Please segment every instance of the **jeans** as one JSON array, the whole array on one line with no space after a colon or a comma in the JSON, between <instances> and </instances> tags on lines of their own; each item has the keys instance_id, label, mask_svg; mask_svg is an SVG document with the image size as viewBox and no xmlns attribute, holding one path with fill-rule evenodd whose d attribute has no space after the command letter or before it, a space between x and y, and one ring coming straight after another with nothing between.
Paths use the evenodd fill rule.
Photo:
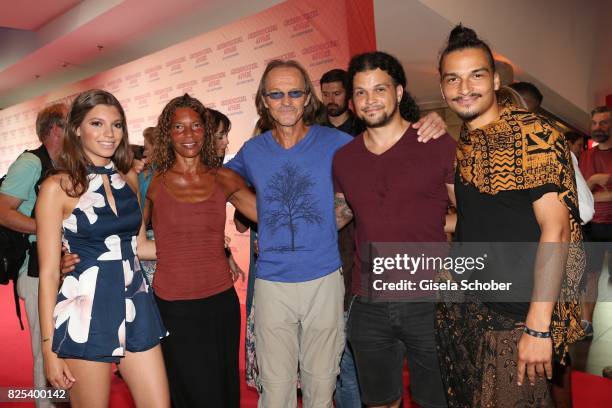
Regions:
<instances>
[{"instance_id":1,"label":"jeans","mask_svg":"<svg viewBox=\"0 0 612 408\"><path fill-rule=\"evenodd\" d=\"M337 380L334 401L335 399L336 408L361 408L362 406L359 386L355 364L351 348L347 340L340 364L340 373ZM345 323L348 319L348 312L345 312Z\"/></svg>"},{"instance_id":2,"label":"jeans","mask_svg":"<svg viewBox=\"0 0 612 408\"><path fill-rule=\"evenodd\" d=\"M347 334L353 351L358 372L362 401L368 405L385 405L401 399L403 392L403 361L407 357L410 376L410 388L412 400L425 408L439 408L446 407L446 395L441 376L436 349L434 329L434 304L423 302L374 302L362 297L357 297L353 302L347 328Z\"/></svg>"}]
</instances>

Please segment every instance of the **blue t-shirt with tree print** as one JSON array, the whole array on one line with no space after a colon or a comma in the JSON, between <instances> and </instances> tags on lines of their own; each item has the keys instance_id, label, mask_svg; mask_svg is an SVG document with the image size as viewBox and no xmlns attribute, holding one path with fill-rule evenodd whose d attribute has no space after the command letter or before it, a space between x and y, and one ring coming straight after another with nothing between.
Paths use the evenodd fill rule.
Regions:
<instances>
[{"instance_id":1,"label":"blue t-shirt with tree print","mask_svg":"<svg viewBox=\"0 0 612 408\"><path fill-rule=\"evenodd\" d=\"M335 129L313 125L302 140L288 150L280 146L268 131L247 141L236 155L226 166L240 174L256 190L259 227L259 253L256 269L256 278L281 282L303 282L323 277L338 269L341 265L338 249L332 182L332 161L335 151L353 139L348 135Z\"/></svg>"}]
</instances>

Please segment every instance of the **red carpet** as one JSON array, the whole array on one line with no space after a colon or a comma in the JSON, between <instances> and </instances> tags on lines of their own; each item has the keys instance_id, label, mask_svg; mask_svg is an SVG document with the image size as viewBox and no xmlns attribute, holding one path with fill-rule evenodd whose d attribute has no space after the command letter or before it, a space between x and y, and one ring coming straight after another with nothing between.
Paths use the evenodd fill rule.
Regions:
<instances>
[{"instance_id":1,"label":"red carpet","mask_svg":"<svg viewBox=\"0 0 612 408\"><path fill-rule=\"evenodd\" d=\"M21 331L14 310L14 305L12 289L12 285L4 286L0 284L0 387L32 387L32 358L28 327L25 315L25 308L22 301L22 312L25 331ZM123 408L134 407L129 391L125 383L114 375L112 383L110 403L110 408ZM241 342L240 354L241 370L241 407L248 408L256 408L258 396L256 391L247 387L244 378L244 347ZM0 402L0 408L34 408L34 403L6 403ZM242 321L245 322L244 307Z\"/></svg>"},{"instance_id":2,"label":"red carpet","mask_svg":"<svg viewBox=\"0 0 612 408\"><path fill-rule=\"evenodd\" d=\"M32 387L32 361L30 344L26 321L24 316L25 331L21 331L15 314L12 296L12 286L0 286L0 387ZM572 376L574 405L575 408L597 408L612 407L612 381L599 377L580 372L574 372ZM114 376L112 385L110 407L115 408L121 408L134 406L125 383ZM254 408L257 404L257 392L247 387L244 381L244 358L243 345L241 344L240 353L242 386L241 391L241 407L248 408ZM16 403L0 403L1 408L19 408L34 407L34 404ZM407 394L404 401L408 400ZM26 309L22 305L22 310ZM404 406L408 406L405 401Z\"/></svg>"}]
</instances>

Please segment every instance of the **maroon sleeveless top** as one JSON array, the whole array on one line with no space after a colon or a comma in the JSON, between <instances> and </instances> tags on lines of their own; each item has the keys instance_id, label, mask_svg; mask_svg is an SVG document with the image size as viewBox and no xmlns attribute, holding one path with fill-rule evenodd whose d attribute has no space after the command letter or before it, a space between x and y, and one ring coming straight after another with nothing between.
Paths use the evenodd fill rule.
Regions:
<instances>
[{"instance_id":1,"label":"maroon sleeveless top","mask_svg":"<svg viewBox=\"0 0 612 408\"><path fill-rule=\"evenodd\" d=\"M155 197L152 215L156 245L157 263L153 284L156 295L165 300L181 300L205 298L222 292L233 286L228 262L224 249L224 232L226 216L226 197L216 182L211 196L206 200L194 203L180 202L166 188L162 178Z\"/></svg>"}]
</instances>

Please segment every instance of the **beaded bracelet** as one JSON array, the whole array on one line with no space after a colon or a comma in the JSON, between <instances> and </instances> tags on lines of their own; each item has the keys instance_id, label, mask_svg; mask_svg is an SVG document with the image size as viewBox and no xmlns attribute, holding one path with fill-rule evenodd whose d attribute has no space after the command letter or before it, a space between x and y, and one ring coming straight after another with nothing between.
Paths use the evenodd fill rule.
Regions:
<instances>
[{"instance_id":1,"label":"beaded bracelet","mask_svg":"<svg viewBox=\"0 0 612 408\"><path fill-rule=\"evenodd\" d=\"M549 331L545 332L541 332L533 330L525 326L523 331L529 335L534 337L541 338L550 338L551 336L551 332Z\"/></svg>"}]
</instances>

